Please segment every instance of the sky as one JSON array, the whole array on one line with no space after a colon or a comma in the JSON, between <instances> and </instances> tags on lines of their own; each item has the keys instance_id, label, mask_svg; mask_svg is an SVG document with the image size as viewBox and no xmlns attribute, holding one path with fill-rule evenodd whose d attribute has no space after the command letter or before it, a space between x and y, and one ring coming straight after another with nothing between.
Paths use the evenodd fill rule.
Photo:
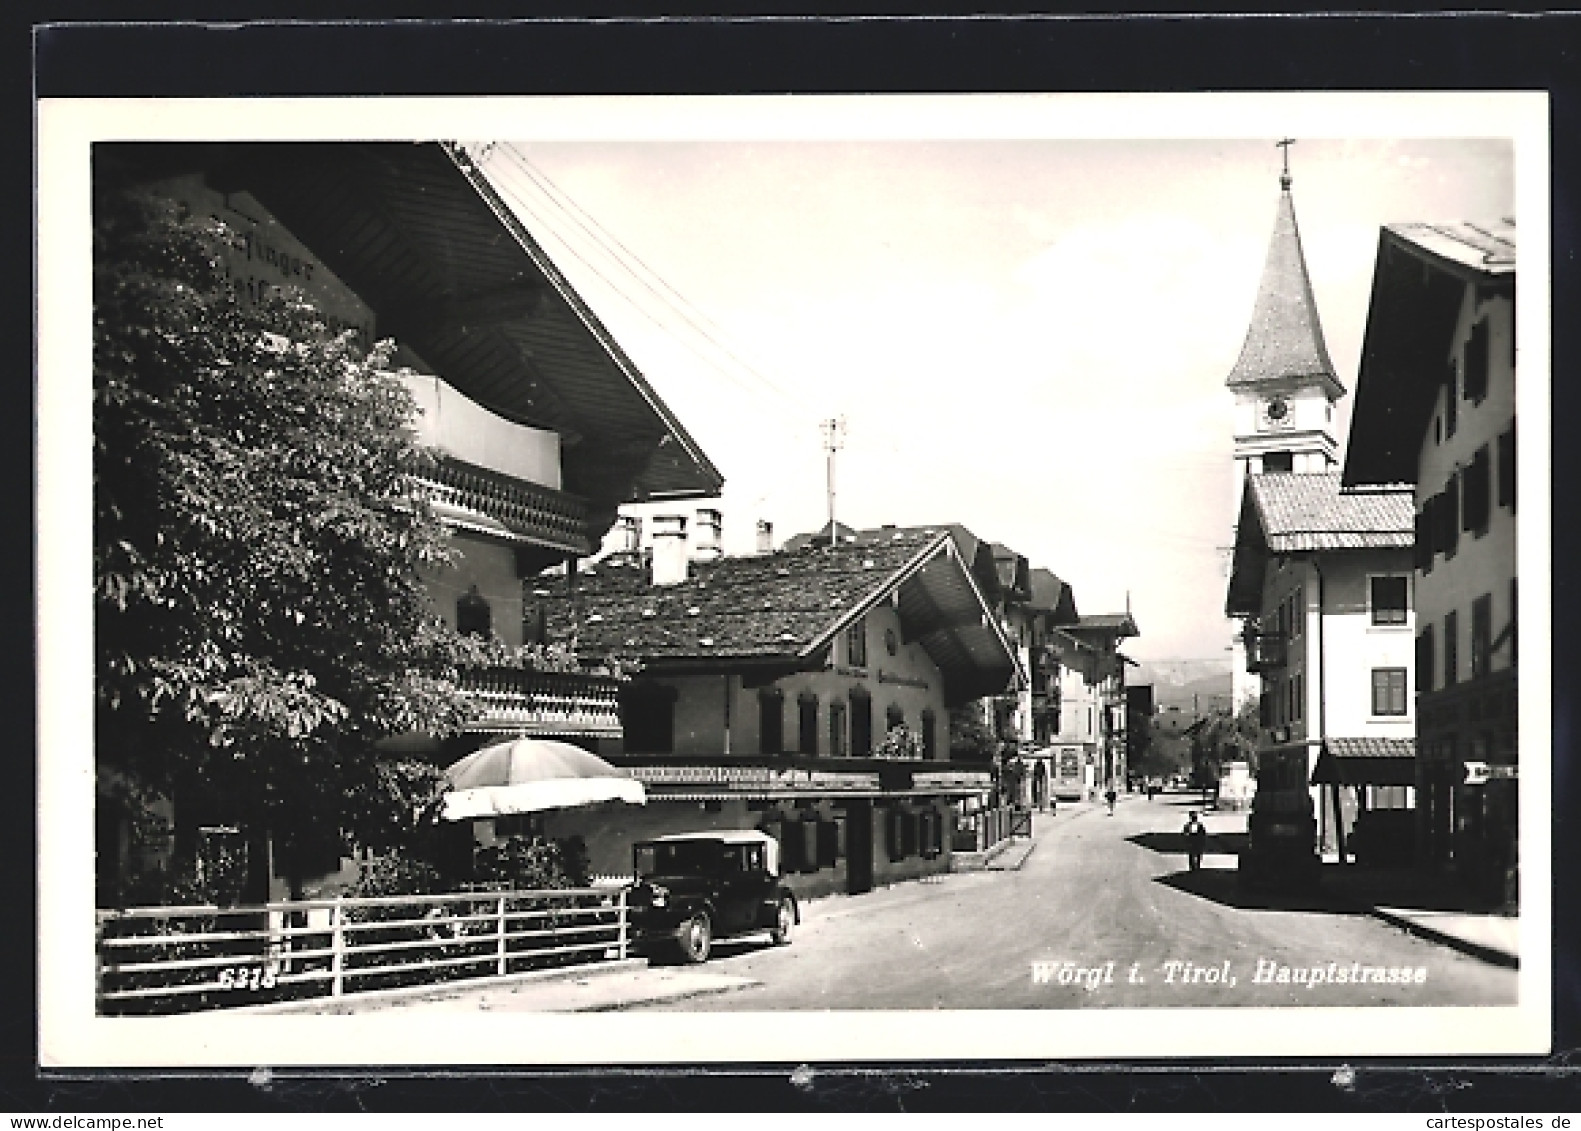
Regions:
<instances>
[{"instance_id":1,"label":"sky","mask_svg":"<svg viewBox=\"0 0 1581 1131\"><path fill-rule=\"evenodd\" d=\"M1126 649L1138 659L1227 658L1231 629L1222 612L1235 503L1228 376L1243 342L1274 218L1281 158L1276 136L1219 140L898 139L501 141L481 154L482 168L722 473L726 552L750 552L757 519L772 521L777 542L826 522L826 466L819 421L843 417L845 434L836 462L836 517L851 525L960 523L1069 581L1084 614L1131 607L1143 634ZM1330 353L1342 384L1354 391L1379 226L1396 221L1475 220L1515 215L1514 147L1507 139L1297 139L1290 156L1296 214ZM1351 398L1336 413L1343 447Z\"/></svg>"}]
</instances>

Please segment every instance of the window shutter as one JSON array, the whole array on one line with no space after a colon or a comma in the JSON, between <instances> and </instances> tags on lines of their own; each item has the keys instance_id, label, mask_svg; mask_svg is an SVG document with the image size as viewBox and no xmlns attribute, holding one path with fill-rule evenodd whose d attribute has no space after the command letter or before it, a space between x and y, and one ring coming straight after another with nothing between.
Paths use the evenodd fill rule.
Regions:
<instances>
[{"instance_id":1,"label":"window shutter","mask_svg":"<svg viewBox=\"0 0 1581 1131\"><path fill-rule=\"evenodd\" d=\"M1489 517L1490 479L1491 470L1488 447L1484 444L1476 453L1471 462L1461 474L1463 495L1461 528L1468 532L1480 533L1486 530Z\"/></svg>"},{"instance_id":2,"label":"window shutter","mask_svg":"<svg viewBox=\"0 0 1581 1131\"><path fill-rule=\"evenodd\" d=\"M1515 443L1515 426L1512 421L1510 428L1498 437L1498 504L1515 510L1516 458Z\"/></svg>"},{"instance_id":3,"label":"window shutter","mask_svg":"<svg viewBox=\"0 0 1581 1131\"><path fill-rule=\"evenodd\" d=\"M1478 404L1486 397L1490 349L1490 338L1487 318L1482 318L1473 326L1465 347L1464 359L1465 371L1463 384L1465 398Z\"/></svg>"},{"instance_id":4,"label":"window shutter","mask_svg":"<svg viewBox=\"0 0 1581 1131\"><path fill-rule=\"evenodd\" d=\"M1448 480L1443 495L1441 523L1443 539L1443 547L1446 558L1453 557L1457 550L1460 530L1461 492L1461 473L1457 470Z\"/></svg>"}]
</instances>

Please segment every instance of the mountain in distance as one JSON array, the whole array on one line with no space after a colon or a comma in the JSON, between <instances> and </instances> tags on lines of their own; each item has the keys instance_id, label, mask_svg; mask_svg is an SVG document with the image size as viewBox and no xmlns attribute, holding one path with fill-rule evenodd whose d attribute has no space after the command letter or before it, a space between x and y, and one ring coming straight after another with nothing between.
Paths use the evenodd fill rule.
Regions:
<instances>
[{"instance_id":1,"label":"mountain in distance","mask_svg":"<svg viewBox=\"0 0 1581 1131\"><path fill-rule=\"evenodd\" d=\"M1206 659L1179 659L1144 661L1126 671L1127 685L1153 684L1156 709L1163 710L1173 706L1188 711L1195 709L1204 712L1215 706L1228 707L1232 691L1232 659L1226 657Z\"/></svg>"}]
</instances>

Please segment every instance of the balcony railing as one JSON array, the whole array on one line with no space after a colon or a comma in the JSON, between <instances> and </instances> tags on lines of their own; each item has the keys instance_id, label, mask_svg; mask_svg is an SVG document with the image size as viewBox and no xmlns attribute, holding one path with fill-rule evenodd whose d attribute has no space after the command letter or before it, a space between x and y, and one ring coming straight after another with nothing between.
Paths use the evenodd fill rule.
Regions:
<instances>
[{"instance_id":1,"label":"balcony railing","mask_svg":"<svg viewBox=\"0 0 1581 1131\"><path fill-rule=\"evenodd\" d=\"M460 686L482 709L482 717L474 726L484 731L521 732L543 736L570 735L617 738L622 734L619 713L619 679L576 672L538 672L512 668L488 668L463 671Z\"/></svg>"}]
</instances>

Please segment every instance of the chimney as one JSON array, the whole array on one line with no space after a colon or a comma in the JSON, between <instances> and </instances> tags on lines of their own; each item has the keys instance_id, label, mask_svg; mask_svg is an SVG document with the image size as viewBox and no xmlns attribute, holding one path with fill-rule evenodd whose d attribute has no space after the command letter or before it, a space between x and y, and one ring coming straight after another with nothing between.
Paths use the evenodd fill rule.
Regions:
<instances>
[{"instance_id":1,"label":"chimney","mask_svg":"<svg viewBox=\"0 0 1581 1131\"><path fill-rule=\"evenodd\" d=\"M774 549L772 521L764 520L758 520L756 524L756 552L760 555L771 554Z\"/></svg>"},{"instance_id":2,"label":"chimney","mask_svg":"<svg viewBox=\"0 0 1581 1131\"><path fill-rule=\"evenodd\" d=\"M722 556L722 514L719 510L706 508L697 510L695 532L696 542L693 555L698 561L714 561Z\"/></svg>"},{"instance_id":3,"label":"chimney","mask_svg":"<svg viewBox=\"0 0 1581 1131\"><path fill-rule=\"evenodd\" d=\"M654 516L652 527L652 567L651 582L656 586L676 585L686 581L687 575L686 517L679 515Z\"/></svg>"},{"instance_id":4,"label":"chimney","mask_svg":"<svg viewBox=\"0 0 1581 1131\"><path fill-rule=\"evenodd\" d=\"M635 554L640 550L641 528L641 520L638 516L621 514L617 518L617 527L618 533L617 548L620 553Z\"/></svg>"}]
</instances>

